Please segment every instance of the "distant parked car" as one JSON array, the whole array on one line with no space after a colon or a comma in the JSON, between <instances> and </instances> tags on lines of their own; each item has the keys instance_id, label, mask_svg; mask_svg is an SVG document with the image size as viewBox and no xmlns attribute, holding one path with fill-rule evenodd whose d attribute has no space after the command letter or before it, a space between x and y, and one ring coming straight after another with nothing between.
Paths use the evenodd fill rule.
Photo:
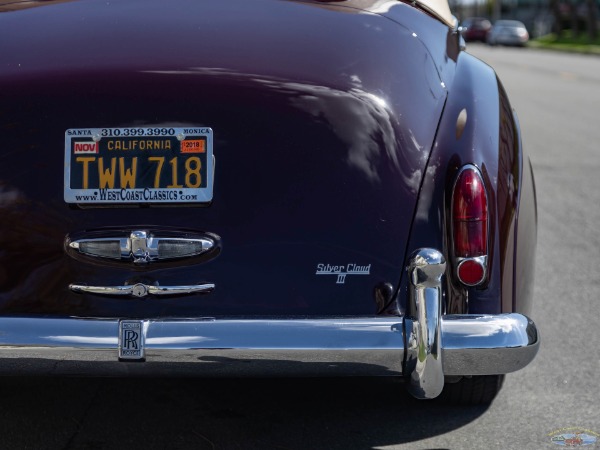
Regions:
<instances>
[{"instance_id":1,"label":"distant parked car","mask_svg":"<svg viewBox=\"0 0 600 450\"><path fill-rule=\"evenodd\" d=\"M497 20L487 36L487 42L491 45L501 45L524 46L526 45L529 39L529 35L525 26L522 22L514 20Z\"/></svg>"},{"instance_id":2,"label":"distant parked car","mask_svg":"<svg viewBox=\"0 0 600 450\"><path fill-rule=\"evenodd\" d=\"M487 19L479 17L472 17L464 20L461 25L461 32L466 42L467 41L477 41L486 42L488 34L492 27L491 22Z\"/></svg>"}]
</instances>

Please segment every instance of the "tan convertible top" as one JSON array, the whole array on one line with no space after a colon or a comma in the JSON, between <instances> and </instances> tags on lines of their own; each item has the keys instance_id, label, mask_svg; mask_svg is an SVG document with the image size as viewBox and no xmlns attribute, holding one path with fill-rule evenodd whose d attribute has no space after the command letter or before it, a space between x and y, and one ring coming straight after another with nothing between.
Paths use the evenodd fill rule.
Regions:
<instances>
[{"instance_id":1,"label":"tan convertible top","mask_svg":"<svg viewBox=\"0 0 600 450\"><path fill-rule=\"evenodd\" d=\"M448 0L400 0L409 3L414 2L446 24L450 27L456 27L456 20L451 11L449 5ZM385 13L393 6L397 4L399 0L349 0L348 1L351 5L364 10L379 13ZM328 1L326 0L315 0L318 1Z\"/></svg>"},{"instance_id":2,"label":"tan convertible top","mask_svg":"<svg viewBox=\"0 0 600 450\"><path fill-rule=\"evenodd\" d=\"M452 14L447 0L417 0L415 1L425 9L430 12L451 27L455 27L456 19Z\"/></svg>"}]
</instances>

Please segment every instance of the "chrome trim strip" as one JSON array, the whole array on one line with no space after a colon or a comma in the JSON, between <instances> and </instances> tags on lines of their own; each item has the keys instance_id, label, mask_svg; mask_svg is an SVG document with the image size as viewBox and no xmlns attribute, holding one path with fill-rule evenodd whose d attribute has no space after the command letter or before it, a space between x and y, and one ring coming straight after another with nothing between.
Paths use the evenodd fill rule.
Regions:
<instances>
[{"instance_id":1,"label":"chrome trim strip","mask_svg":"<svg viewBox=\"0 0 600 450\"><path fill-rule=\"evenodd\" d=\"M443 255L435 249L420 249L411 256L408 271L410 281L409 300L409 315L406 322L407 346L407 357L405 373L409 378L408 391L417 398L436 398L441 392L444 385L444 376L442 364L442 351L441 312L442 296L441 279L445 271L446 265Z\"/></svg>"},{"instance_id":2,"label":"chrome trim strip","mask_svg":"<svg viewBox=\"0 0 600 450\"><path fill-rule=\"evenodd\" d=\"M336 318L324 319L269 319L243 320L204 318L173 320L141 320L145 352L145 362L119 362L119 319L104 319L0 317L0 375L37 374L101 375L230 376L264 376L333 375L398 376L403 373L404 342L401 317L374 317L355 319ZM445 375L470 375L507 373L525 367L537 353L539 341L535 324L519 313L493 316L444 316L441 322L443 366ZM406 317L407 330L414 320Z\"/></svg>"},{"instance_id":3,"label":"chrome trim strip","mask_svg":"<svg viewBox=\"0 0 600 450\"><path fill-rule=\"evenodd\" d=\"M129 296L137 298L142 298L149 295L154 296L168 296L192 294L202 294L212 292L215 288L215 284L211 283L207 283L198 285L170 286L157 286L138 283L133 285L117 286L89 286L81 284L70 284L69 287L73 292L80 293L87 293L114 296Z\"/></svg>"}]
</instances>

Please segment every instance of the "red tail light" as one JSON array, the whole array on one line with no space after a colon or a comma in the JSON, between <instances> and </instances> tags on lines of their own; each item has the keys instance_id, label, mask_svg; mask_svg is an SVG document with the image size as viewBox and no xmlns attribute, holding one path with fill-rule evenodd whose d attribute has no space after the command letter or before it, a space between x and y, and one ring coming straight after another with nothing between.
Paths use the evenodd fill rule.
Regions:
<instances>
[{"instance_id":1,"label":"red tail light","mask_svg":"<svg viewBox=\"0 0 600 450\"><path fill-rule=\"evenodd\" d=\"M488 217L487 194L480 172L475 166L468 165L461 170L456 181L453 192L452 207L453 250L457 265L457 273L460 281L469 286L480 284L486 276L486 271L488 248Z\"/></svg>"}]
</instances>

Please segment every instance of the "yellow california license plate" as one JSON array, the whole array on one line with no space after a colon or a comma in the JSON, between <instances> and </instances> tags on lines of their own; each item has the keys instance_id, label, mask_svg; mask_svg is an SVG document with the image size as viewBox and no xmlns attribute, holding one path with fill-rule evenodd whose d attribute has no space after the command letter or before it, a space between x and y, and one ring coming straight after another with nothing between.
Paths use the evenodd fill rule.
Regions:
<instances>
[{"instance_id":1,"label":"yellow california license plate","mask_svg":"<svg viewBox=\"0 0 600 450\"><path fill-rule=\"evenodd\" d=\"M121 204L204 203L212 201L213 189L213 168L212 129L204 127L135 127L131 128L112 128L68 129L65 134L65 155L64 198L67 203L88 204Z\"/></svg>"}]
</instances>

